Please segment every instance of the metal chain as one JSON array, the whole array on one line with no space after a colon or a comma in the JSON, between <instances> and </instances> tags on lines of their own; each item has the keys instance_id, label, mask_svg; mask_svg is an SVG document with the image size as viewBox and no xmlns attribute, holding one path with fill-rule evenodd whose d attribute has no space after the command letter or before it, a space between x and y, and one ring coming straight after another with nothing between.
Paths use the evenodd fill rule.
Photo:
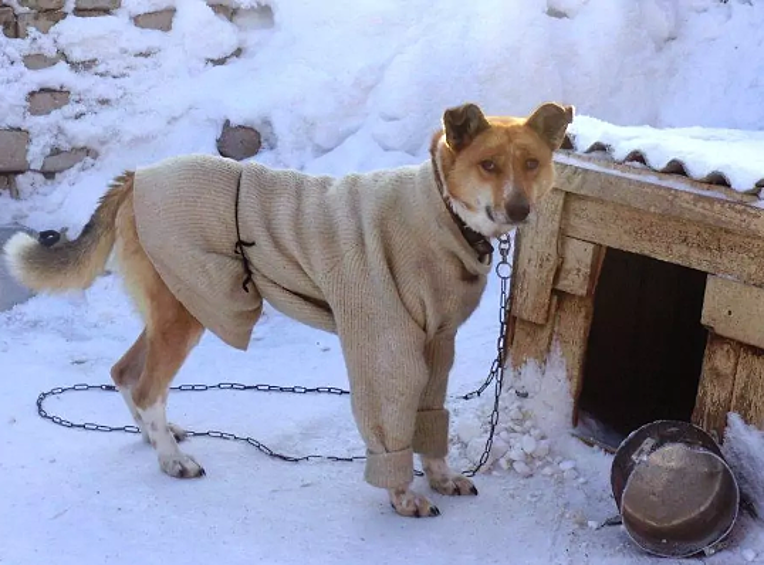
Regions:
<instances>
[{"instance_id":1,"label":"metal chain","mask_svg":"<svg viewBox=\"0 0 764 565\"><path fill-rule=\"evenodd\" d=\"M479 397L494 381L494 401L489 424L489 431L484 450L477 464L471 469L464 472L464 476L474 476L486 463L489 458L499 417L499 405L504 379L504 366L506 354L506 337L508 310L511 296L509 283L511 270L509 259L511 244L509 235L499 238L498 247L500 257L495 269L500 281L500 325L497 343L497 355L492 364L488 376L478 389L459 397L464 400L469 400ZM103 432L121 432L137 434L142 432L137 425L112 426L89 422L73 422L50 413L45 409L44 404L49 397L56 396L72 391L84 391L97 390L109 392L117 392L116 386L109 384L77 384L69 386L56 387L46 392L40 393L36 401L37 411L39 416L63 427ZM339 396L350 394L349 390L328 386L311 387L299 386L284 386L265 384L248 385L234 382L223 382L216 384L183 384L169 387L173 391L184 392L218 390L250 391L301 394L331 394ZM186 437L207 437L247 443L268 456L289 462L297 462L321 459L336 462L353 462L365 460L365 456L308 455L300 456L285 455L274 450L255 438L217 430L200 431L186 430ZM421 476L423 472L416 470L414 474Z\"/></svg>"},{"instance_id":2,"label":"metal chain","mask_svg":"<svg viewBox=\"0 0 764 565\"><path fill-rule=\"evenodd\" d=\"M483 451L477 464L473 468L462 472L465 476L472 477L484 466L489 459L499 418L499 412L500 396L503 388L506 356L507 323L511 299L511 287L510 283L511 268L509 257L511 246L509 236L505 235L498 240L499 260L496 265L495 271L500 280L500 293L499 332L496 345L497 355L493 361L487 378L479 388L461 397L464 401L479 397L493 381L494 385L494 400L489 422L489 431Z\"/></svg>"}]
</instances>

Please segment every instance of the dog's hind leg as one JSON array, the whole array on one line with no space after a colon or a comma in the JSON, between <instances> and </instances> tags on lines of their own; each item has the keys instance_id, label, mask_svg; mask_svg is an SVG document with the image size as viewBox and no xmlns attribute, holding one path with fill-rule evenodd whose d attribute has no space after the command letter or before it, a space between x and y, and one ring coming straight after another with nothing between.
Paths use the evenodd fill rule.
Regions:
<instances>
[{"instance_id":1,"label":"dog's hind leg","mask_svg":"<svg viewBox=\"0 0 764 565\"><path fill-rule=\"evenodd\" d=\"M146 351L146 331L144 330L135 342L116 364L111 368L111 377L122 396L134 420L136 425L140 428L144 441L149 442L149 437L133 401L131 390L137 383L145 363Z\"/></svg>"},{"instance_id":2,"label":"dog's hind leg","mask_svg":"<svg viewBox=\"0 0 764 565\"><path fill-rule=\"evenodd\" d=\"M184 436L183 431L166 421L166 403L170 384L189 353L201 337L204 328L175 297L164 283L141 246L137 233L131 200L129 200L116 217L117 234L116 247L119 267L127 288L142 314L146 327L134 345L114 367L111 374L125 396L128 406L151 445L155 448L162 470L174 477L196 477L204 474L202 467L191 457L179 451L177 435Z\"/></svg>"},{"instance_id":3,"label":"dog's hind leg","mask_svg":"<svg viewBox=\"0 0 764 565\"><path fill-rule=\"evenodd\" d=\"M132 398L132 389L137 383L145 365L146 353L146 332L145 328L136 341L117 363L113 367L111 371L112 378L117 388L121 394L136 424L140 428L143 439L147 444L151 442L146 428ZM186 438L186 431L173 423L168 423L168 427L178 443Z\"/></svg>"},{"instance_id":4,"label":"dog's hind leg","mask_svg":"<svg viewBox=\"0 0 764 565\"><path fill-rule=\"evenodd\" d=\"M131 398L151 444L156 450L161 469L169 475L181 478L196 477L204 475L204 469L190 456L183 453L178 446L174 430L167 421L166 406L170 383L193 347L198 343L204 328L170 293L165 286L163 290L164 298L157 302L146 330L146 356L143 369L136 385L131 389Z\"/></svg>"}]
</instances>

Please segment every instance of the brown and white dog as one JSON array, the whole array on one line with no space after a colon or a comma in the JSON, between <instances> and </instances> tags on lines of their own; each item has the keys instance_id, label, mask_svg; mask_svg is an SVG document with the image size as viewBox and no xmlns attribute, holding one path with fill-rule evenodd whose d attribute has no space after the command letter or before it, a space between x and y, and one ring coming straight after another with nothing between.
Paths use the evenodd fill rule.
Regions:
<instances>
[{"instance_id":1,"label":"brown and white dog","mask_svg":"<svg viewBox=\"0 0 764 565\"><path fill-rule=\"evenodd\" d=\"M147 441L155 447L162 470L175 478L203 476L203 467L177 447L185 432L167 421L165 408L169 385L206 328L164 280L140 236L141 218L135 206L135 172L128 172L114 180L90 220L77 239L48 246L24 233L17 234L3 247L10 270L21 283L39 292L56 292L89 287L101 272L114 249L121 275L144 320L145 329L110 372ZM436 195L432 205L440 208L438 222L450 224L450 236L464 237L484 262L490 264L490 238L499 237L525 221L554 183L553 152L560 148L575 109L551 102L540 105L529 117L486 117L478 106L470 103L445 110L441 129L432 137L430 163L423 163L423 170L436 180L432 185ZM451 325L458 326L473 312L485 287L485 273L465 275L463 265L460 270L438 271L436 278L450 278L434 281L442 295L435 298L415 295L410 302L413 311L426 302L437 306L445 301L457 302L456 310L464 310ZM478 494L471 481L451 471L440 448L419 452L431 488L443 494ZM376 484L388 489L392 505L399 514L409 516L434 516L440 513L428 499L411 490L409 477L397 485L381 479ZM374 400L373 412L395 415L390 430L404 420L414 422L417 398L430 396L426 384L410 384L416 395L412 405L403 394L383 392ZM441 349L414 351L414 357L441 356L433 361L445 382L453 357L453 335ZM406 251L406 257L414 257L410 271L432 265L433 247ZM426 410L441 410L447 382L437 383ZM395 221L414 224L422 218L401 211ZM409 186L401 186L395 201L404 207ZM356 405L358 422L367 420L363 404ZM462 285L472 285L469 297L459 294ZM412 431L401 444L410 450ZM426 292L426 272L421 277L421 292ZM413 292L419 292L420 279L416 277ZM380 433L396 436L382 425ZM365 347L363 340L352 345L356 349ZM375 258L384 262L388 252ZM432 318L431 311L419 317ZM270 176L279 174L264 168Z\"/></svg>"}]
</instances>

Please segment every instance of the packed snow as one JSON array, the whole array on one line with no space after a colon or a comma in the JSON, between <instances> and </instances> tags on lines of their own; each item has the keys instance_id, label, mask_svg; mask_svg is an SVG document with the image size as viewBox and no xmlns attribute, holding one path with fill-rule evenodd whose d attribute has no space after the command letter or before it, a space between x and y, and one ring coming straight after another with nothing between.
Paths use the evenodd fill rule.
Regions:
<instances>
[{"instance_id":1,"label":"packed snow","mask_svg":"<svg viewBox=\"0 0 764 565\"><path fill-rule=\"evenodd\" d=\"M748 170L728 165L750 148L728 143L733 135L760 141L764 124L764 3L739 0L539 0L473 2L408 0L366 1L228 0L239 9L232 23L216 15L202 0L128 0L110 17L65 19L45 35L33 33L25 40L0 39L0 127L23 127L32 133L31 165L38 168L50 148L93 147L99 154L50 181L33 172L19 177L20 201L0 194L0 225L16 222L35 229L82 228L111 176L180 152L216 153L215 140L225 119L261 131L265 146L254 159L267 164L333 174L419 163L446 106L472 100L490 113L523 115L548 99L576 105L578 117L572 129L580 136L607 134L626 142L634 125L646 143L661 142L648 128L677 128L676 135L708 139L713 128L729 133L724 143L714 146L714 162L694 155L699 167L728 168L733 182L748 183ZM477 476L478 498L447 499L433 495L443 514L433 520L407 520L392 513L385 493L362 482L363 463L278 461L240 443L194 437L185 448L203 463L209 475L199 481L178 481L161 474L152 451L135 435L62 429L37 417L34 402L40 391L81 382L109 383L109 368L138 335L141 325L117 278L108 273L86 292L36 297L0 315L0 359L5 385L0 391L0 562L14 565L124 563L408 563L424 559L443 563L592 564L679 563L649 556L635 547L621 527L597 527L617 512L609 486L610 454L584 444L570 434L571 405L561 359L554 354L544 369L531 365L507 377L496 440L486 469ZM346 397L214 391L172 393L170 419L192 429L219 429L253 437L286 454L358 455L363 452ZM337 338L298 324L268 309L248 353L235 352L207 334L176 378L176 384L221 382L348 386ZM481 384L493 359L498 328L499 284L493 276L480 308L460 332L448 403L453 415L451 461L458 469L472 466L485 445L492 387L477 401L457 398ZM762 435L733 416L727 438L728 454L755 509L764 509L764 490L760 479ZM46 409L68 419L120 425L132 423L119 395L103 392L75 392L48 399ZM741 514L727 549L696 562L723 565L764 561L764 527L747 513ZM24 96L36 88L67 88L73 103L47 116L27 116ZM170 6L178 8L172 31L167 33L130 26L131 15ZM63 50L72 64L28 73L20 62L24 54ZM208 64L240 48L242 53L220 66ZM683 148L681 142L659 150L657 157ZM415 487L428 491L421 477Z\"/></svg>"},{"instance_id":2,"label":"packed snow","mask_svg":"<svg viewBox=\"0 0 764 565\"><path fill-rule=\"evenodd\" d=\"M694 179L702 179L713 173L721 174L732 188L740 192L758 192L764 184L764 131L747 131L717 128L688 127L680 128L656 128L648 126L617 126L589 116L579 116L570 132L575 151L585 152L597 144L606 145L608 155L618 161L623 161L638 151L645 159L646 165L652 169L659 171L676 162L681 162L687 174Z\"/></svg>"}]
</instances>

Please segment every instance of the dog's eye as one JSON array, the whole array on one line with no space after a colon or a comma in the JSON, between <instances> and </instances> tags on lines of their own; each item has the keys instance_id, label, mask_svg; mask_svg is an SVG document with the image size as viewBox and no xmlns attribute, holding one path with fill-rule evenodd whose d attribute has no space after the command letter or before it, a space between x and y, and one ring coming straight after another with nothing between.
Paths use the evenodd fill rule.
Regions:
<instances>
[{"instance_id":1,"label":"dog's eye","mask_svg":"<svg viewBox=\"0 0 764 565\"><path fill-rule=\"evenodd\" d=\"M490 159L485 159L480 162L480 164L481 168L487 172L495 172L496 169L496 165L494 161Z\"/></svg>"},{"instance_id":2,"label":"dog's eye","mask_svg":"<svg viewBox=\"0 0 764 565\"><path fill-rule=\"evenodd\" d=\"M525 165L526 169L529 170L533 170L537 169L539 165L539 161L535 158L531 158L526 160Z\"/></svg>"}]
</instances>

